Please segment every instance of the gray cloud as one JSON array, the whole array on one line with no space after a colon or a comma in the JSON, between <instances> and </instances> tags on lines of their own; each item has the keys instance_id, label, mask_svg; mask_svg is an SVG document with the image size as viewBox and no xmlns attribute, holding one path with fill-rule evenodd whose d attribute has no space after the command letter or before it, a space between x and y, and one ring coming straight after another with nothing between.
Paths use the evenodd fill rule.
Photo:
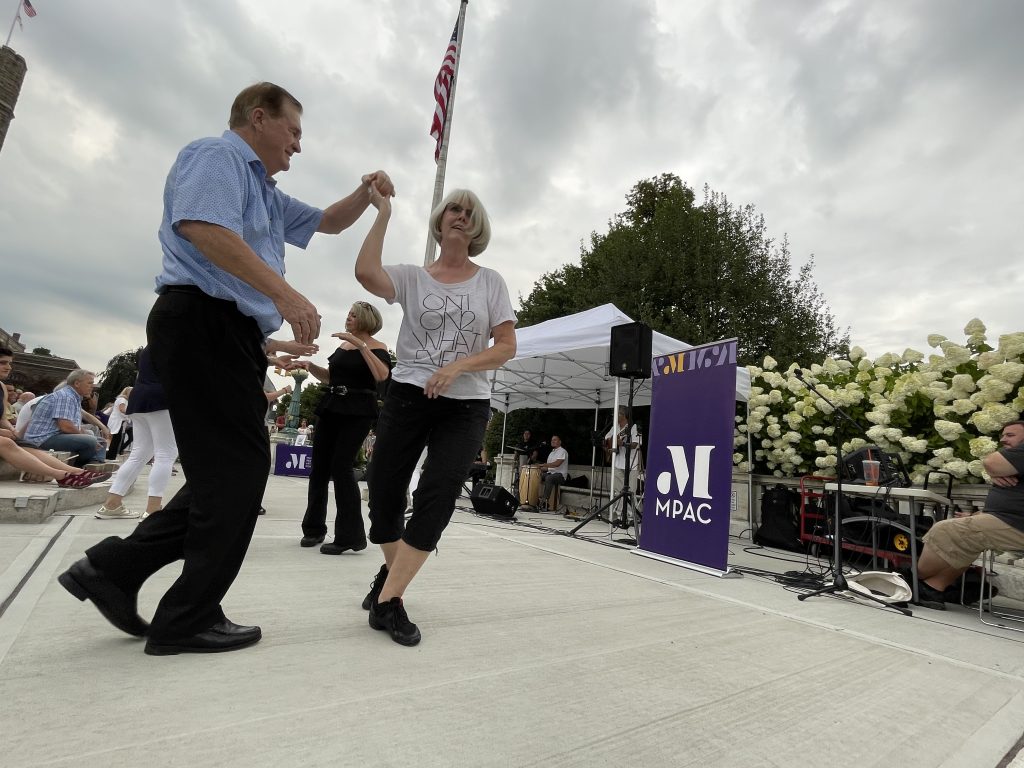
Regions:
<instances>
[{"instance_id":1,"label":"gray cloud","mask_svg":"<svg viewBox=\"0 0 1024 768\"><path fill-rule=\"evenodd\" d=\"M1015 163L1024 135L1024 109L1019 98L1021 5L995 2L736 2L668 3L641 0L613 3L498 1L470 4L446 186L469 186L480 193L494 220L494 239L483 259L504 273L513 294L526 294L541 274L578 259L580 244L624 207L624 195L638 179L672 171L698 189L706 182L736 203L757 205L776 238L788 232L795 264L815 253L818 282L840 321L871 354L922 346L929 331L958 338L966 321L980 315L995 333L1019 330L1022 192ZM434 170L429 130L434 77L458 10L458 2L304 3L285 6L265 0L199 3L192 0L135 6L97 0L86 4L45 4L12 43L28 60L29 72L0 161L0 243L5 289L0 326L96 369L114 354L141 342L159 257L156 237L164 178L179 148L194 138L223 131L231 99L242 86L262 78L292 89L305 105L303 152L280 182L288 193L323 206L352 190L362 172L386 167L399 187L384 259L417 263L422 257ZM366 297L351 278L354 256L369 223L365 218L339 237L317 237L306 253L291 251L287 277L322 309L327 329L340 329L350 303ZM398 311L384 307L386 341L397 334Z\"/></svg>"}]
</instances>

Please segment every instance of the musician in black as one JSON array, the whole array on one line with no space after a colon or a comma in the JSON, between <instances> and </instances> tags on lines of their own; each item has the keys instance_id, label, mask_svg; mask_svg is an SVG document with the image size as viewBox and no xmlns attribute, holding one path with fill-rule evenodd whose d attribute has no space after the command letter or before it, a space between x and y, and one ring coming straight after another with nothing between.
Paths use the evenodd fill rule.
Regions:
<instances>
[{"instance_id":1,"label":"musician in black","mask_svg":"<svg viewBox=\"0 0 1024 768\"><path fill-rule=\"evenodd\" d=\"M538 454L539 442L533 438L531 430L527 429L523 432L522 441L516 446L519 466L521 468L526 465L536 463L538 459Z\"/></svg>"},{"instance_id":2,"label":"musician in black","mask_svg":"<svg viewBox=\"0 0 1024 768\"><path fill-rule=\"evenodd\" d=\"M312 547L324 541L326 534L328 483L334 479L336 510L333 542L320 546L320 553L338 555L347 550L359 551L367 547L359 489L353 473L354 460L377 415L377 384L390 376L392 361L386 345L372 337L383 327L380 312L368 302L355 302L346 319L346 332L332 334L341 340L341 344L328 360L328 370L307 361L297 361L292 367L302 367L319 380L330 382L317 410L318 419L312 457L312 470L309 478L307 508L302 524L301 547Z\"/></svg>"}]
</instances>

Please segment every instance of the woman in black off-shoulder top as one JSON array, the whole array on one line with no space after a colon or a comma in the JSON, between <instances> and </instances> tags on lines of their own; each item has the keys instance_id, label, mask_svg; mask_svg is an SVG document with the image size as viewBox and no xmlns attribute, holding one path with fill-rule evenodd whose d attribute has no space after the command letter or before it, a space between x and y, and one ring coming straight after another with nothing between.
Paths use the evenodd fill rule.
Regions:
<instances>
[{"instance_id":1,"label":"woman in black off-shoulder top","mask_svg":"<svg viewBox=\"0 0 1024 768\"><path fill-rule=\"evenodd\" d=\"M302 523L301 546L310 547L325 541L329 480L334 480L336 510L333 542L322 544L320 553L337 555L349 550L358 551L367 547L359 490L353 471L356 456L377 415L377 384L389 378L392 362L386 346L372 337L383 327L380 312L368 302L356 302L348 312L344 332L332 334L342 342L329 359L327 370L306 360L294 363L329 385L317 410L318 418L312 452L312 469L309 479L307 508Z\"/></svg>"}]
</instances>

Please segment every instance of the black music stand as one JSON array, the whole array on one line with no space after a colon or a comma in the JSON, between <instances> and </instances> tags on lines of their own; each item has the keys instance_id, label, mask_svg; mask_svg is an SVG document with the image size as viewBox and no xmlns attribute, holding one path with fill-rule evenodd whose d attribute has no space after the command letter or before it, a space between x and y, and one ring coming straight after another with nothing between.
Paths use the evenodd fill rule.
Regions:
<instances>
[{"instance_id":1,"label":"black music stand","mask_svg":"<svg viewBox=\"0 0 1024 768\"><path fill-rule=\"evenodd\" d=\"M519 479L520 469L518 459L519 454L527 454L528 450L512 446L506 445L504 449L513 451L516 458L515 466L512 472L512 479L510 492L518 498L519 494Z\"/></svg>"},{"instance_id":2,"label":"black music stand","mask_svg":"<svg viewBox=\"0 0 1024 768\"><path fill-rule=\"evenodd\" d=\"M842 427L844 423L852 424L860 433L860 425L820 391L814 383L805 379L798 367L794 373L805 385L832 408L832 416L837 452L837 470L832 543L833 555L833 580L831 584L816 590L798 595L797 599L801 601L819 595L848 591L849 587L843 571L843 547L841 501L842 503L842 477L845 469L842 448ZM871 595L858 593L858 597L871 600L884 607L891 608L907 616L913 615L910 609L886 602Z\"/></svg>"}]
</instances>

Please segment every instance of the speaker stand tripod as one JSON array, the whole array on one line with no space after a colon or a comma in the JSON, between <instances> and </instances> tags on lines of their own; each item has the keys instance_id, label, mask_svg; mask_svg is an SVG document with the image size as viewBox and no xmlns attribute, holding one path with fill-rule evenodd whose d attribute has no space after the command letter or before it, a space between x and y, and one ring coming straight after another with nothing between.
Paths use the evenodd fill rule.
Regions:
<instances>
[{"instance_id":1,"label":"speaker stand tripod","mask_svg":"<svg viewBox=\"0 0 1024 768\"><path fill-rule=\"evenodd\" d=\"M841 504L842 500L842 480L844 461L842 446L842 426L844 422L851 424L859 431L859 424L821 392L814 383L805 379L798 368L795 373L804 384L831 407L837 451L837 470L832 542L833 554L833 580L831 584L816 590L798 595L797 599L801 601L811 597L847 591L849 587L843 571L843 545ZM913 616L911 610L879 599L870 595L858 594L860 598L869 599L884 607L893 609L907 616Z\"/></svg>"},{"instance_id":2,"label":"speaker stand tripod","mask_svg":"<svg viewBox=\"0 0 1024 768\"><path fill-rule=\"evenodd\" d=\"M608 519L612 526L627 530L629 526L629 515L632 514L638 540L641 521L641 512L636 503L635 496L631 488L630 470L632 458L631 452L633 424L633 404L635 392L635 380L630 376L629 383L629 393L627 403L627 424L624 430L626 437L623 478L623 484L619 491L603 505L592 510L573 528L564 534L574 536L587 524L594 519L600 517L603 512L608 511ZM636 546L637 540L627 538L618 541ZM617 504L620 513L617 521L614 515Z\"/></svg>"}]
</instances>

